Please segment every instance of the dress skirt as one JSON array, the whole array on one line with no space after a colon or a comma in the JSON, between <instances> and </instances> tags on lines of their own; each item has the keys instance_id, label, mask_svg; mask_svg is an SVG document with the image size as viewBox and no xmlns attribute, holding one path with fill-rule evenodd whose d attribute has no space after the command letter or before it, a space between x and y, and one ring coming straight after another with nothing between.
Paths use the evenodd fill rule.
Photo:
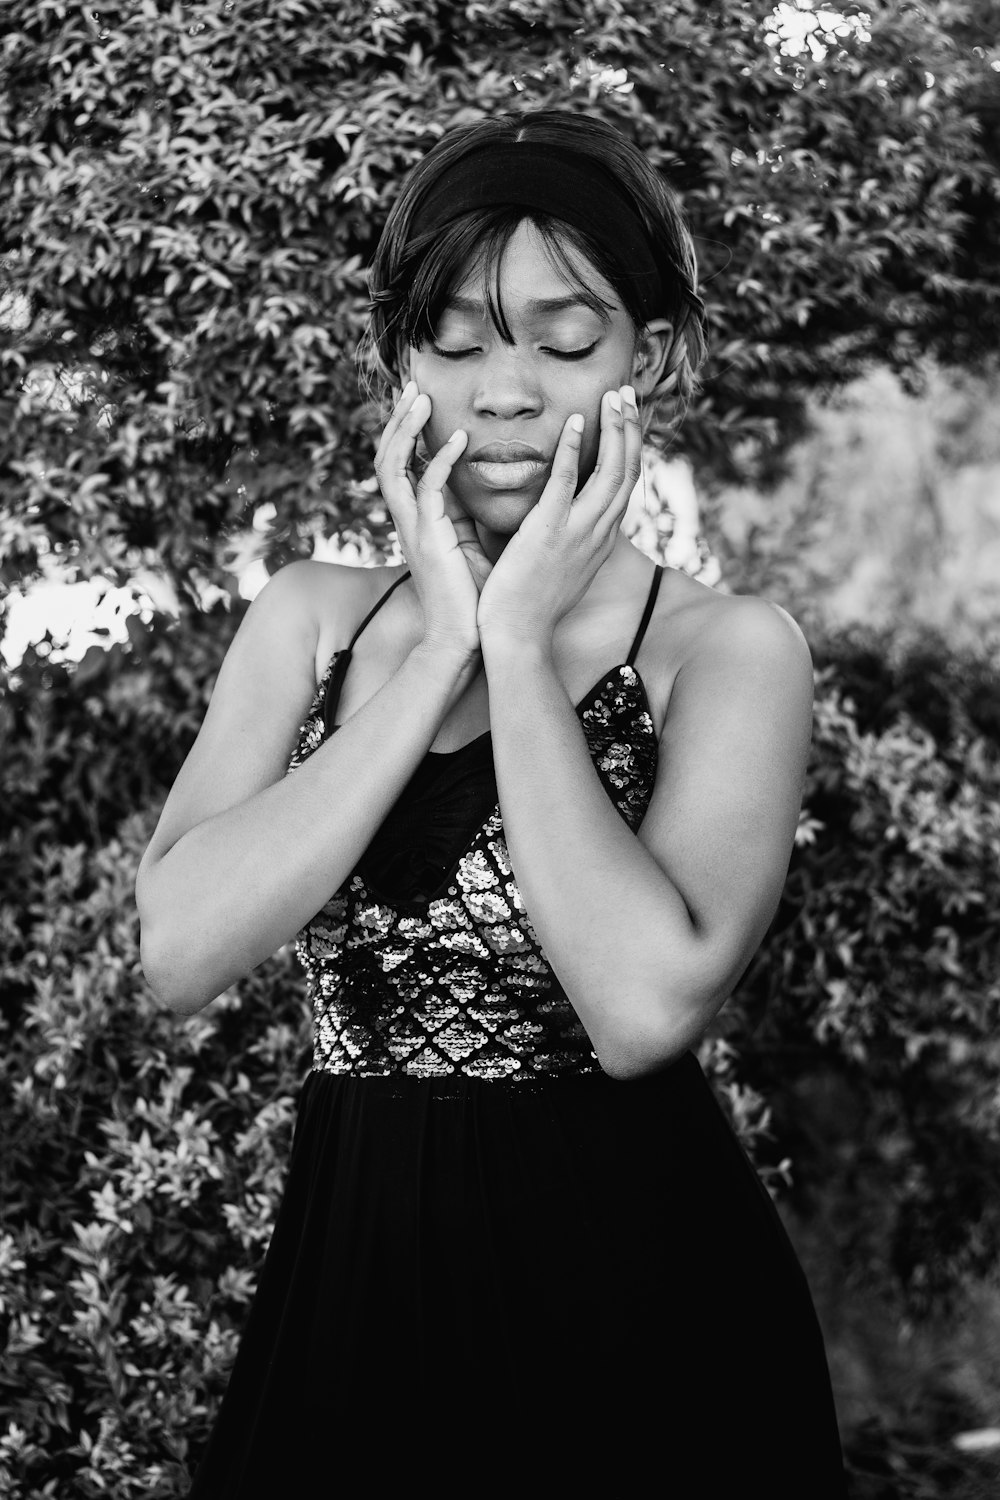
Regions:
<instances>
[{"instance_id":1,"label":"dress skirt","mask_svg":"<svg viewBox=\"0 0 1000 1500\"><path fill-rule=\"evenodd\" d=\"M739 1145L692 1054L657 1074L623 1083L600 1072L521 1082L309 1075L304 1086L285 1194L228 1388L190 1500L254 1500L431 1491L433 1495L661 1495L683 1500L724 1500L752 1492L772 1500L823 1500L846 1495L835 1414L822 1339L804 1276L771 1200Z\"/></svg>"}]
</instances>

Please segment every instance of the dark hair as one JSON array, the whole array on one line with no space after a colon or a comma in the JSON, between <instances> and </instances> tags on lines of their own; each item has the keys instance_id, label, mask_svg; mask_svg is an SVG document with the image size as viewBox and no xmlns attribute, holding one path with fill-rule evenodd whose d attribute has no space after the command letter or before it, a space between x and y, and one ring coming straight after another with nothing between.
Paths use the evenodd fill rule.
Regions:
<instances>
[{"instance_id":1,"label":"dark hair","mask_svg":"<svg viewBox=\"0 0 1000 1500\"><path fill-rule=\"evenodd\" d=\"M584 283L565 250L568 245L582 254L616 293L638 329L645 323L629 271L579 228L535 209L505 206L475 210L421 235L412 233L415 210L443 173L468 154L495 143L531 142L571 151L579 158L591 158L598 172L611 176L633 205L658 258L674 270L664 287L663 317L672 322L673 338L663 378L652 399L670 393L684 411L706 351L703 307L697 295L697 269L693 243L676 193L618 129L593 117L554 110L505 114L448 131L409 174L388 217L369 274L371 305L369 326L358 353L368 386L385 398L398 381L398 352L403 343L419 347L433 335L435 324L459 278L473 265L482 271L491 318L502 338L512 337L498 293L499 269L504 251L522 220L534 222L558 271L598 313L606 306L591 287Z\"/></svg>"}]
</instances>

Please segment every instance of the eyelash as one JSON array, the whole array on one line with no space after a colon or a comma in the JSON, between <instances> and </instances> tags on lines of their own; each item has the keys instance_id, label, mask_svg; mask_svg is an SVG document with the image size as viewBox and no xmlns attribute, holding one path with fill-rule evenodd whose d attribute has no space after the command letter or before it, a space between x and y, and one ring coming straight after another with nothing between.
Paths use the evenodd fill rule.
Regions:
<instances>
[{"instance_id":1,"label":"eyelash","mask_svg":"<svg viewBox=\"0 0 1000 1500\"><path fill-rule=\"evenodd\" d=\"M542 352L560 360L570 361L581 360L591 354L597 346L597 340L589 345L576 350L562 351L543 347ZM433 352L444 359L459 360L469 357L482 351L477 347L457 350L446 350L432 343Z\"/></svg>"}]
</instances>

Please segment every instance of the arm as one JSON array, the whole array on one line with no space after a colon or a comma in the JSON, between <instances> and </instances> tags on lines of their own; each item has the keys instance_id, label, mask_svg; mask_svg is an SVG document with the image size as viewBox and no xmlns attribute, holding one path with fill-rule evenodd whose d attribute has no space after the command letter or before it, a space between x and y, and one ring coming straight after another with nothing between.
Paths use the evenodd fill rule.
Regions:
<instances>
[{"instance_id":1,"label":"arm","mask_svg":"<svg viewBox=\"0 0 1000 1500\"><path fill-rule=\"evenodd\" d=\"M484 643L501 807L513 870L546 955L592 1040L603 1067L615 1077L631 1077L662 1066L693 1043L716 1013L762 939L780 898L797 820L810 733L812 678L808 648L789 617L758 600L728 600L715 606L676 678L662 735L656 788L638 837L628 829L599 783L577 714L557 679L549 652Z\"/></svg>"},{"instance_id":2,"label":"arm","mask_svg":"<svg viewBox=\"0 0 1000 1500\"><path fill-rule=\"evenodd\" d=\"M414 494L409 471L416 439L430 416L430 402L409 383L390 417L376 452L376 472L410 568L423 622L415 643L389 681L289 778L285 774L297 734L315 691L315 659L330 565L305 563L283 569L254 601L227 655L203 726L172 790L138 874L136 894L141 920L143 968L154 992L178 1012L193 1013L291 939L343 883L429 746L442 720L479 665L479 637L476 619L480 581L490 567L467 533L471 524L452 515L444 487L465 439L458 433L431 458ZM365 610L341 605L338 635L344 639ZM344 592L359 586L357 570L337 569Z\"/></svg>"},{"instance_id":3,"label":"arm","mask_svg":"<svg viewBox=\"0 0 1000 1500\"><path fill-rule=\"evenodd\" d=\"M285 775L298 728L314 695L320 588L329 588L329 565L305 563L282 569L252 604L223 664L204 724L168 798L154 836L141 863L136 890L142 928L142 963L151 987L172 1009L193 1013L291 939L341 885L433 739L442 718L475 667L475 657L448 644L419 641L385 685L293 774Z\"/></svg>"}]
</instances>

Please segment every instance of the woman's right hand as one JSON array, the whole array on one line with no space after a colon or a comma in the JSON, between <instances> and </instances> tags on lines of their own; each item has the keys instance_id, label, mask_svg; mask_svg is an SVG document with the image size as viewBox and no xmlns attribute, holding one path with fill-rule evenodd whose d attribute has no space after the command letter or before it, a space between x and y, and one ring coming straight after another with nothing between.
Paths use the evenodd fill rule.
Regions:
<instances>
[{"instance_id":1,"label":"woman's right hand","mask_svg":"<svg viewBox=\"0 0 1000 1500\"><path fill-rule=\"evenodd\" d=\"M423 615L423 641L473 655L480 649L477 615L479 595L491 566L481 547L473 524L445 489L451 470L468 441L466 432L458 430L428 462L415 488L411 465L417 440L431 413L431 400L410 381L404 388L383 433L375 458L376 474L416 588Z\"/></svg>"}]
</instances>

